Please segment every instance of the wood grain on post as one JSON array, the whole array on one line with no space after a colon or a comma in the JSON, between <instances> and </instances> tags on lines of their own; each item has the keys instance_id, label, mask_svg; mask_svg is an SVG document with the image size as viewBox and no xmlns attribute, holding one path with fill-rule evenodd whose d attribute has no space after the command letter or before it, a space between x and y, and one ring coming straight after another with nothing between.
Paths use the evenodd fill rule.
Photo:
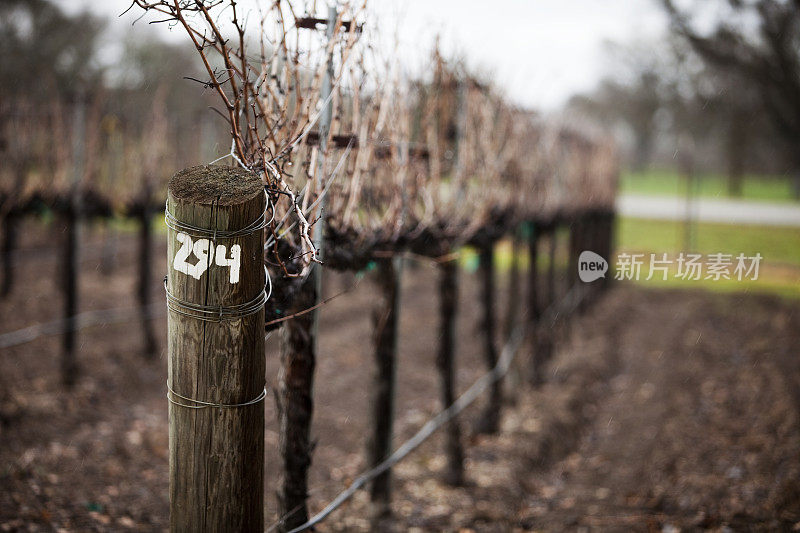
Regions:
<instances>
[{"instance_id":1,"label":"wood grain on post","mask_svg":"<svg viewBox=\"0 0 800 533\"><path fill-rule=\"evenodd\" d=\"M258 398L265 388L264 328L264 305L258 311L243 317L211 321L190 317L171 309L168 316L169 385L174 392L169 407L170 433L170 531L263 531L264 457L264 401L238 407L226 408L210 406L197 409L180 405L201 405L187 399L225 405L246 403ZM193 167L177 173L169 182L167 207L179 224L220 231L234 231L246 228L261 217L265 209L265 197L260 179L246 170L220 167ZM176 257L186 241L175 228L168 231L168 291L179 301L207 306L234 306L254 301L264 288L263 228L232 237L218 238L212 244L223 265L232 254L233 246L240 247L240 264L237 281L231 265L221 266L207 253L205 268L194 269L188 274L176 270ZM185 230L203 256L203 247L191 230ZM199 265L199 258L190 253L185 263Z\"/></svg>"}]
</instances>

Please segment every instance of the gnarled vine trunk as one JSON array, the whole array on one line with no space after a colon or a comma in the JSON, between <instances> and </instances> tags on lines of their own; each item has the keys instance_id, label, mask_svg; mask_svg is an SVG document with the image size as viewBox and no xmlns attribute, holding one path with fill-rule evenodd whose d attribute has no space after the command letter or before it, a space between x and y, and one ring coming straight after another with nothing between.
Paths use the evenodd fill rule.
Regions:
<instances>
[{"instance_id":1,"label":"gnarled vine trunk","mask_svg":"<svg viewBox=\"0 0 800 533\"><path fill-rule=\"evenodd\" d=\"M376 303L373 314L373 319L376 372L373 383L372 416L373 434L368 445L368 459L370 468L378 465L390 455L392 444L395 396L397 346L399 318L402 258L379 260L375 280L378 291ZM371 501L373 505L373 526L380 528L380 520L390 515L391 471L387 470L372 481L369 489Z\"/></svg>"},{"instance_id":2,"label":"gnarled vine trunk","mask_svg":"<svg viewBox=\"0 0 800 533\"><path fill-rule=\"evenodd\" d=\"M440 341L438 354L436 362L440 377L442 407L447 409L455 400L455 362L459 269L457 261L449 261L441 264L439 269L440 315ZM464 480L464 454L461 442L461 432L458 419L455 418L447 423L445 430L445 450L447 458L447 465L445 473L445 481L451 485L462 485Z\"/></svg>"}]
</instances>

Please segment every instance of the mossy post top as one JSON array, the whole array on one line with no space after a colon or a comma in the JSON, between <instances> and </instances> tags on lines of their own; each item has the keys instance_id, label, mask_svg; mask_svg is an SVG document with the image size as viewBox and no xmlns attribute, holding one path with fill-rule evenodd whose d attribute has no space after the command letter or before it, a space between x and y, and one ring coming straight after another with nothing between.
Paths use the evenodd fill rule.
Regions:
<instances>
[{"instance_id":1,"label":"mossy post top","mask_svg":"<svg viewBox=\"0 0 800 533\"><path fill-rule=\"evenodd\" d=\"M168 191L172 198L183 203L211 205L235 205L245 202L258 194L263 194L263 184L257 173L238 167L231 167L202 165L188 168L178 172L169 180Z\"/></svg>"}]
</instances>

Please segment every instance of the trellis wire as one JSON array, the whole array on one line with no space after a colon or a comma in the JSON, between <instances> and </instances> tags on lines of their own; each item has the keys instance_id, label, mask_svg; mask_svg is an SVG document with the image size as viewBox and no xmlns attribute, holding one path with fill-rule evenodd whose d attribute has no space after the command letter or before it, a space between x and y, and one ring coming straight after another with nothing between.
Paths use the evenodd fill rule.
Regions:
<instances>
[{"instance_id":1,"label":"trellis wire","mask_svg":"<svg viewBox=\"0 0 800 533\"><path fill-rule=\"evenodd\" d=\"M366 484L398 463L430 437L434 433L475 401L488 386L503 377L507 372L522 342L528 335L526 320L517 323L503 348L497 363L492 369L478 379L453 403L423 425L418 432L399 447L384 461L358 476L346 489L341 492L324 508L305 523L289 531L289 533L299 533L307 530L323 521ZM550 321L555 322L561 314L570 313L578 306L588 292L584 286L574 285L561 300L550 305L542 315L543 322ZM279 521L266 530L272 531L282 524L286 517L282 517Z\"/></svg>"},{"instance_id":2,"label":"trellis wire","mask_svg":"<svg viewBox=\"0 0 800 533\"><path fill-rule=\"evenodd\" d=\"M90 311L48 322L31 326L11 332L0 334L0 349L12 347L28 343L41 337L62 334L70 330L75 331L91 326L122 323L141 318L141 307L132 307L116 308ZM148 319L160 318L166 313L162 301L145 306L145 313Z\"/></svg>"}]
</instances>

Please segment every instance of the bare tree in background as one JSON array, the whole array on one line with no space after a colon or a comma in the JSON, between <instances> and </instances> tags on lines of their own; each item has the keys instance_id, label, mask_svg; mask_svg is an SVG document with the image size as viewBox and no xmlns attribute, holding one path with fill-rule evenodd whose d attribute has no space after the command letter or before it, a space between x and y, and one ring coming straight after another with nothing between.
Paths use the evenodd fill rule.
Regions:
<instances>
[{"instance_id":1,"label":"bare tree in background","mask_svg":"<svg viewBox=\"0 0 800 533\"><path fill-rule=\"evenodd\" d=\"M714 7L717 17L712 30L703 32L694 22L701 16L707 18L708 3L695 3L695 9L690 12L678 7L673 0L662 0L675 32L684 37L705 61L737 75L759 95L768 115L786 144L794 169L794 196L800 198L800 78L800 0L730 0L714 2Z\"/></svg>"},{"instance_id":2,"label":"bare tree in background","mask_svg":"<svg viewBox=\"0 0 800 533\"><path fill-rule=\"evenodd\" d=\"M45 0L3 0L0 4L0 34L4 35L0 42L0 70L3 74L3 82L0 86L0 95L6 96L23 94L32 97L54 92L70 96L79 88L94 85L100 80L101 72L95 60L97 47L102 26L99 19L88 13L82 13L72 16L63 13L56 5Z\"/></svg>"}]
</instances>

